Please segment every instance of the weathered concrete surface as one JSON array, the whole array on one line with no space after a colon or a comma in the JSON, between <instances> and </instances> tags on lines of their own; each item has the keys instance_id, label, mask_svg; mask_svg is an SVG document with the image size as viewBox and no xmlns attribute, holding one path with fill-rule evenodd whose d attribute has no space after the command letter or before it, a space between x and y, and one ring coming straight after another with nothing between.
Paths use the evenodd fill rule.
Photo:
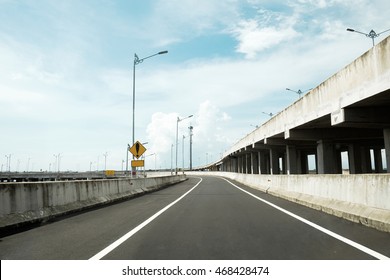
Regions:
<instances>
[{"instance_id":1,"label":"weathered concrete surface","mask_svg":"<svg viewBox=\"0 0 390 280\"><path fill-rule=\"evenodd\" d=\"M72 181L40 182L18 183L0 183L0 229L38 221L48 220L54 217L71 213L129 198L152 191L186 180L186 175L180 175L176 176L168 176L148 178L130 179L94 180Z\"/></svg>"},{"instance_id":2,"label":"weathered concrete surface","mask_svg":"<svg viewBox=\"0 0 390 280\"><path fill-rule=\"evenodd\" d=\"M390 232L390 174L335 175L266 175L244 174L229 172L187 172L188 175L208 175L225 177L239 182L248 186L268 193L327 213L383 231Z\"/></svg>"}]
</instances>

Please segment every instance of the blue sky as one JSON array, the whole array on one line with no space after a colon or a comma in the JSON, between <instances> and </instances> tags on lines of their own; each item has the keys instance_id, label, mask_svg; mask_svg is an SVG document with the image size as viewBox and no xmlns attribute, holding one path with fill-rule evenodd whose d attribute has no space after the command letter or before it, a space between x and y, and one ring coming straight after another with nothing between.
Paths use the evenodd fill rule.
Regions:
<instances>
[{"instance_id":1,"label":"blue sky","mask_svg":"<svg viewBox=\"0 0 390 280\"><path fill-rule=\"evenodd\" d=\"M275 114L296 101L298 96L284 88L305 89L315 87L372 47L371 40L360 34L347 32L345 28L353 28L367 33L372 29L379 32L390 28L390 3L386 0L319 0L278 1L238 0L219 1L215 0L95 1L22 1L0 0L0 162L3 171L11 154L11 170L54 170L56 163L56 155L60 154L60 170L76 170L103 169L106 155L106 169L122 169L127 144L132 142L132 81L134 52L141 58L168 49L168 54L153 57L136 66L136 117L135 138L141 142L148 142L146 155L157 154L146 158L146 168L165 168L171 166L171 145L175 143L176 118L194 114L192 118L179 123L179 166L182 165L182 136L185 136L185 166L189 165L189 147L188 126L193 125L193 166L200 165L218 158L225 150L269 118L264 112ZM390 34L386 33L377 38L376 43Z\"/></svg>"}]
</instances>

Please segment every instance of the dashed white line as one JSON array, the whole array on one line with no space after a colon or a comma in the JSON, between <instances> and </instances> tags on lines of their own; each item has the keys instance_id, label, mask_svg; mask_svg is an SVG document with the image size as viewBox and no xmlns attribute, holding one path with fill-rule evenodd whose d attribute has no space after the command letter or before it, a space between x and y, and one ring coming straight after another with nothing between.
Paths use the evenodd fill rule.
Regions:
<instances>
[{"instance_id":1,"label":"dashed white line","mask_svg":"<svg viewBox=\"0 0 390 280\"><path fill-rule=\"evenodd\" d=\"M278 210L304 223L320 231L341 241L351 246L356 248L361 251L374 257L381 260L389 260L390 258L371 249L353 241L333 232L303 218L274 204L263 199L239 187L225 178L221 178L223 179L238 189L261 201Z\"/></svg>"},{"instance_id":2,"label":"dashed white line","mask_svg":"<svg viewBox=\"0 0 390 280\"><path fill-rule=\"evenodd\" d=\"M178 202L193 190L202 182L202 178L199 178L200 180L196 185L180 197L159 211L133 229L104 249L89 259L90 260L99 260L105 256L120 245L139 231L171 207Z\"/></svg>"}]
</instances>

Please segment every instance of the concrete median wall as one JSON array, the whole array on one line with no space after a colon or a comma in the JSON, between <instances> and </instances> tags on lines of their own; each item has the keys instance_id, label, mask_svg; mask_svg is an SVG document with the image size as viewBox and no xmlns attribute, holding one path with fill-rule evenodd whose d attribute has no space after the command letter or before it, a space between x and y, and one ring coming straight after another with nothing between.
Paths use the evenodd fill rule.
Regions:
<instances>
[{"instance_id":1,"label":"concrete median wall","mask_svg":"<svg viewBox=\"0 0 390 280\"><path fill-rule=\"evenodd\" d=\"M130 179L94 180L72 181L40 182L18 183L0 183L0 229L11 226L19 225L30 222L46 220L58 216L121 200L127 199L141 194L149 192L186 180L185 174L177 176L168 176L148 178Z\"/></svg>"},{"instance_id":2,"label":"concrete median wall","mask_svg":"<svg viewBox=\"0 0 390 280\"><path fill-rule=\"evenodd\" d=\"M390 174L368 174L346 175L268 175L244 174L229 172L187 172L187 175L208 175L225 177L270 194L340 217L375 228L382 231L390 232Z\"/></svg>"}]
</instances>

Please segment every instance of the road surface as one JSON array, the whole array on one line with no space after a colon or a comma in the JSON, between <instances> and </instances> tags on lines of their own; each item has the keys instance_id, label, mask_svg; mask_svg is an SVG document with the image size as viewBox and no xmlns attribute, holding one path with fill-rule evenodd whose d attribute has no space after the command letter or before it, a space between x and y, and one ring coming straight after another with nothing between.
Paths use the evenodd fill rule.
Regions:
<instances>
[{"instance_id":1,"label":"road surface","mask_svg":"<svg viewBox=\"0 0 390 280\"><path fill-rule=\"evenodd\" d=\"M37 259L42 260L59 259L63 260L96 259L143 259L221 260L240 259L290 260L341 259L355 260L360 259L380 259L390 257L390 234L382 232L329 215L264 193L235 182L215 177L191 177L186 181L168 188L130 200L57 220L29 230L0 238L0 259Z\"/></svg>"}]
</instances>

